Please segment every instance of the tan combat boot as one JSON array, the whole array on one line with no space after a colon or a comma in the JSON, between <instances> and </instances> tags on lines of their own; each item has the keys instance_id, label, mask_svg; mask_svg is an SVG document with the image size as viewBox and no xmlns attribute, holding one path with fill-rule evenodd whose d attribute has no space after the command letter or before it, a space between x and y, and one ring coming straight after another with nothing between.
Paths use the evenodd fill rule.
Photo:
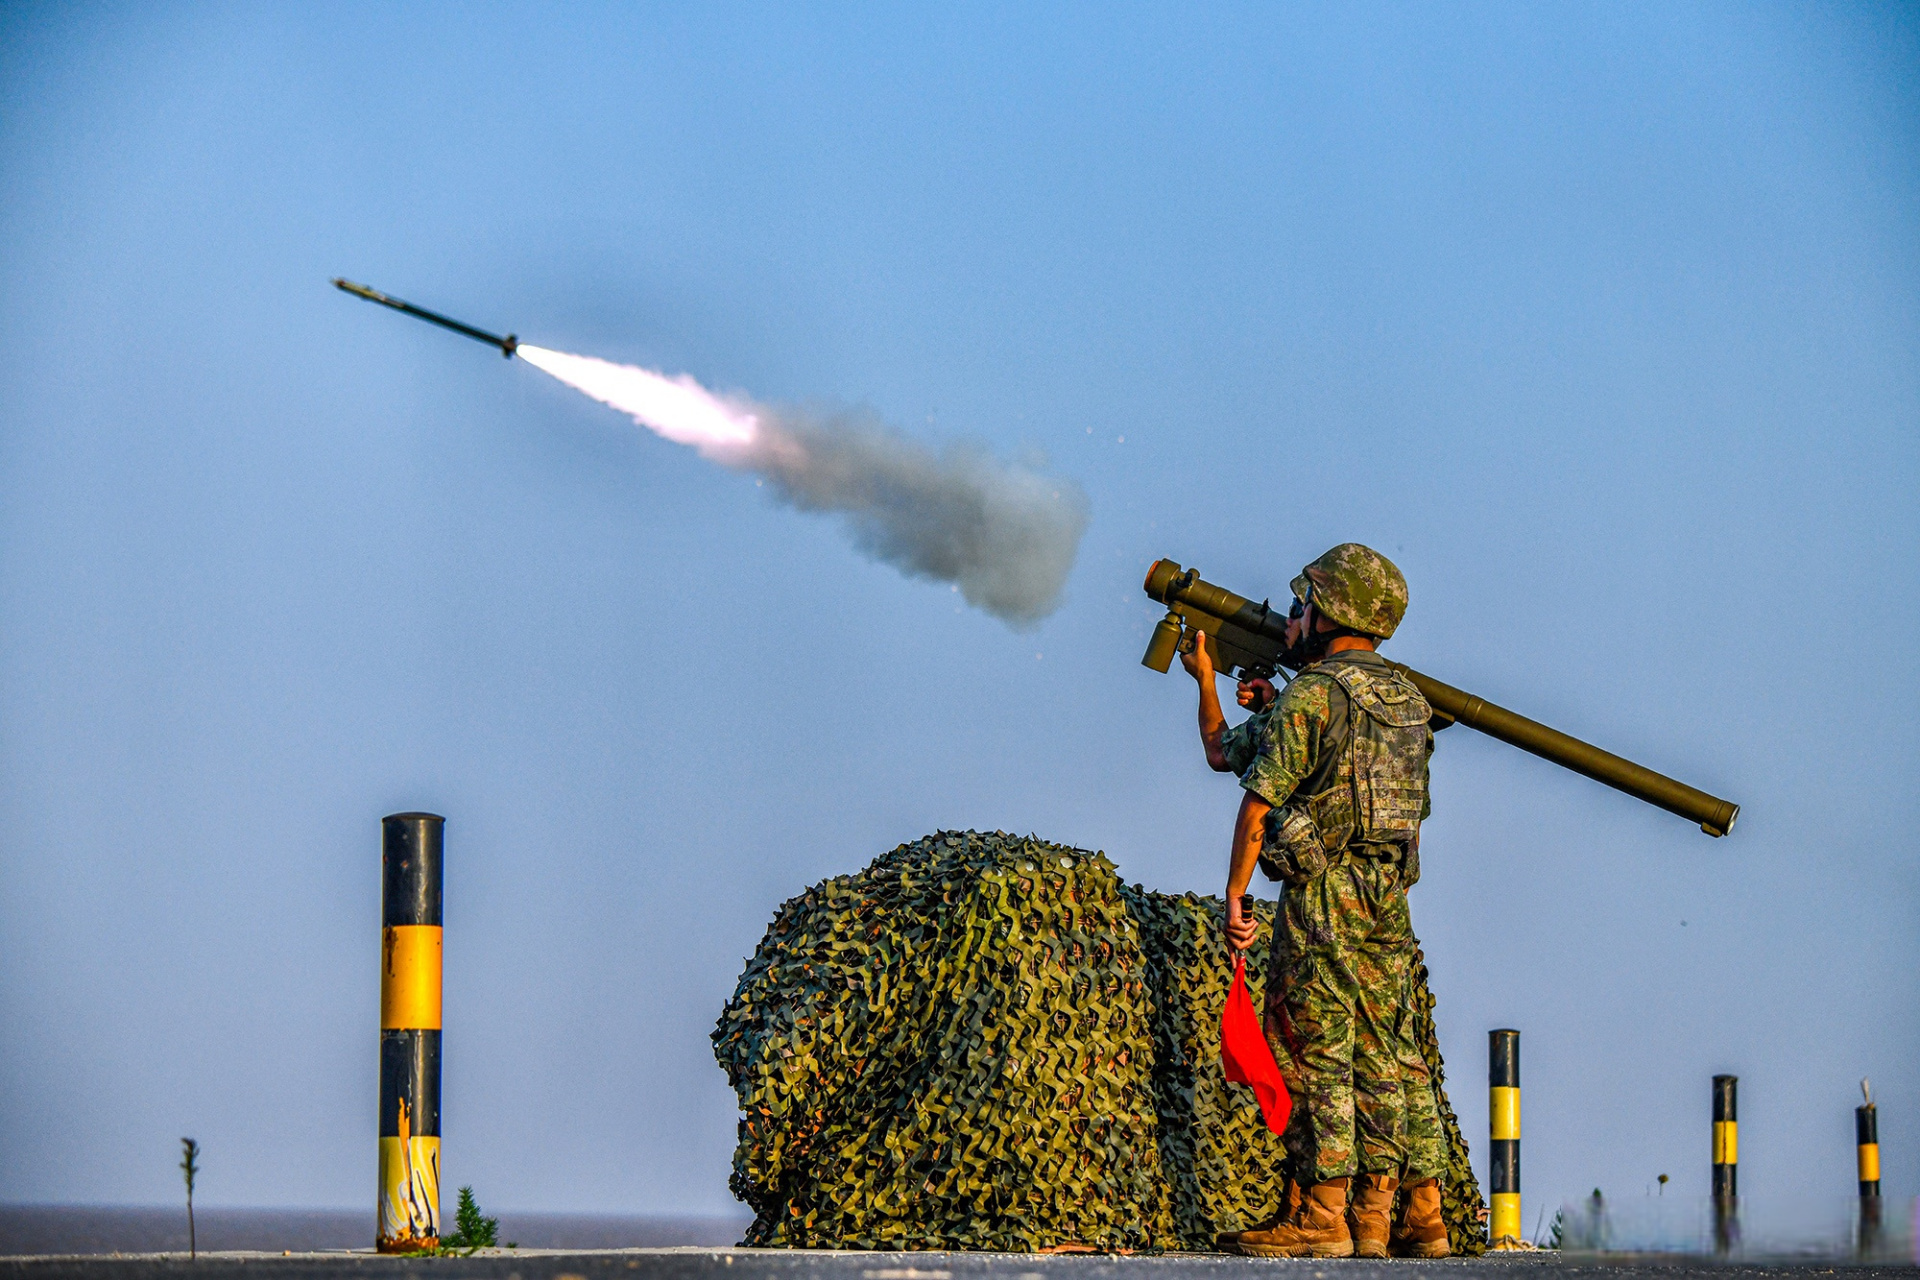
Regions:
<instances>
[{"instance_id":1,"label":"tan combat boot","mask_svg":"<svg viewBox=\"0 0 1920 1280\"><path fill-rule=\"evenodd\" d=\"M1280 1207L1267 1217L1248 1228L1241 1231L1222 1233L1216 1236L1216 1248L1227 1253L1237 1252L1238 1239L1250 1231L1255 1232L1269 1231L1290 1220L1298 1211L1302 1193L1298 1182L1288 1177L1285 1183L1285 1193Z\"/></svg>"},{"instance_id":2,"label":"tan combat boot","mask_svg":"<svg viewBox=\"0 0 1920 1280\"><path fill-rule=\"evenodd\" d=\"M1307 1257L1334 1258L1352 1256L1354 1247L1345 1214L1349 1179L1344 1177L1316 1184L1306 1189L1298 1210L1290 1220L1270 1230L1242 1232L1235 1245L1242 1254L1259 1257Z\"/></svg>"},{"instance_id":3,"label":"tan combat boot","mask_svg":"<svg viewBox=\"0 0 1920 1280\"><path fill-rule=\"evenodd\" d=\"M1408 1184L1408 1203L1401 1220L1394 1225L1390 1240L1390 1251L1395 1257L1440 1258L1449 1256L1451 1252L1446 1227L1442 1217L1440 1192L1437 1180L1430 1178Z\"/></svg>"},{"instance_id":4,"label":"tan combat boot","mask_svg":"<svg viewBox=\"0 0 1920 1280\"><path fill-rule=\"evenodd\" d=\"M1394 1201L1398 1183L1396 1178L1375 1174L1361 1175L1347 1214L1356 1257L1377 1259L1387 1259Z\"/></svg>"}]
</instances>

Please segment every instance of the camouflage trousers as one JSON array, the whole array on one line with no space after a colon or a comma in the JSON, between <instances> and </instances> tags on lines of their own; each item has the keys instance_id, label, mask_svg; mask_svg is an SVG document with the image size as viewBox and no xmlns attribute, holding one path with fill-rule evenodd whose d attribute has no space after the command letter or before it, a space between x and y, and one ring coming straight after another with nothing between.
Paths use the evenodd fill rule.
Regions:
<instances>
[{"instance_id":1,"label":"camouflage trousers","mask_svg":"<svg viewBox=\"0 0 1920 1280\"><path fill-rule=\"evenodd\" d=\"M1446 1169L1446 1151L1431 1075L1413 1032L1413 981L1418 952L1398 865L1348 854L1336 857L1319 877L1286 886L1276 916L1263 1022L1266 1035L1295 1103L1284 1139L1295 1178L1308 1183L1369 1172L1408 1180L1442 1175Z\"/></svg>"}]
</instances>

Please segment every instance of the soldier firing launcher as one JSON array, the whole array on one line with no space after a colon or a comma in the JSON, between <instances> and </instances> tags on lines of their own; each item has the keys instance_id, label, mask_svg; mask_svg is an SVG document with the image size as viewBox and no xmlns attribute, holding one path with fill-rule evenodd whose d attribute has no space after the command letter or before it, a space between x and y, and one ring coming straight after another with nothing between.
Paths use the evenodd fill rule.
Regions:
<instances>
[{"instance_id":1,"label":"soldier firing launcher","mask_svg":"<svg viewBox=\"0 0 1920 1280\"><path fill-rule=\"evenodd\" d=\"M1737 818L1739 807L1396 663L1389 664L1415 684L1434 710L1432 728L1439 729L1458 722L1695 822L1710 836L1726 836ZM1192 652L1196 632L1205 632L1214 667L1239 678L1270 677L1281 670L1279 658L1284 651L1287 616L1200 579L1195 571L1163 559L1152 565L1145 581L1146 595L1168 606L1168 613L1155 627L1142 663L1164 674L1177 652Z\"/></svg>"}]
</instances>

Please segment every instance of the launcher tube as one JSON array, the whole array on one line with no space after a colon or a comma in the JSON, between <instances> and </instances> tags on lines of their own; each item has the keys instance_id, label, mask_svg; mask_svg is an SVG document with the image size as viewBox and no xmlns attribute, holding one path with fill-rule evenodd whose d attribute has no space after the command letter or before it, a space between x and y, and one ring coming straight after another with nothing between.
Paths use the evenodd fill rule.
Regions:
<instances>
[{"instance_id":1,"label":"launcher tube","mask_svg":"<svg viewBox=\"0 0 1920 1280\"><path fill-rule=\"evenodd\" d=\"M1709 835L1722 836L1730 832L1739 812L1738 806L1394 662L1390 664L1415 684L1436 711L1436 728L1458 721L1512 745L1695 822ZM1207 630L1217 667L1250 674L1272 672L1285 648L1286 614L1206 582L1171 560L1159 560L1150 568L1144 586L1147 595L1170 608L1162 628L1178 622L1188 630ZM1150 648L1144 663L1164 672L1173 655L1156 628L1156 645Z\"/></svg>"},{"instance_id":2,"label":"launcher tube","mask_svg":"<svg viewBox=\"0 0 1920 1280\"><path fill-rule=\"evenodd\" d=\"M1409 678L1435 708L1452 719L1647 802L1699 823L1705 833L1719 837L1729 833L1738 814L1738 806L1626 759L1396 663L1390 663Z\"/></svg>"}]
</instances>

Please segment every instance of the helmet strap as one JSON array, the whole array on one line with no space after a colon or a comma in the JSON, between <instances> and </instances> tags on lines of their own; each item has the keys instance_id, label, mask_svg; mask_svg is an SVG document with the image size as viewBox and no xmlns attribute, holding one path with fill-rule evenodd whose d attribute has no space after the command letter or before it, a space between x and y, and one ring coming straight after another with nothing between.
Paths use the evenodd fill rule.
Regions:
<instances>
[{"instance_id":1,"label":"helmet strap","mask_svg":"<svg viewBox=\"0 0 1920 1280\"><path fill-rule=\"evenodd\" d=\"M1301 638L1278 655L1278 661L1281 666L1297 671L1325 657L1329 645L1338 631L1320 632L1315 628L1319 617L1312 604L1309 596L1301 621Z\"/></svg>"},{"instance_id":2,"label":"helmet strap","mask_svg":"<svg viewBox=\"0 0 1920 1280\"><path fill-rule=\"evenodd\" d=\"M1277 659L1279 665L1296 671L1326 658L1333 642L1344 636L1362 636L1377 642L1377 638L1349 627L1335 623L1325 630L1318 629L1317 624L1321 617L1309 600L1304 618L1301 639L1282 652Z\"/></svg>"}]
</instances>

